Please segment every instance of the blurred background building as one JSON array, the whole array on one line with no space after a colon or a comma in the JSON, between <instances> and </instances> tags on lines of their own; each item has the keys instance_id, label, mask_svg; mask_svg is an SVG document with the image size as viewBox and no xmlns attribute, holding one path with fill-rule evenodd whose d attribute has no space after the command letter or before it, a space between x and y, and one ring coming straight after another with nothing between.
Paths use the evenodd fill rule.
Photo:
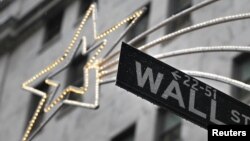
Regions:
<instances>
[{"instance_id":1,"label":"blurred background building","mask_svg":"<svg viewBox=\"0 0 250 141\"><path fill-rule=\"evenodd\" d=\"M0 140L16 141L21 139L27 125L40 99L21 89L22 82L26 80L61 55L69 43L74 32L86 10L92 1L90 0L0 0ZM163 110L154 105L123 90L112 83L101 87L101 104L99 110L92 110L74 107L64 107L34 139L34 141L42 141L46 140L61 141L77 141L81 140L86 141L203 141L207 140L207 131L190 122L180 118L170 111ZM127 16L140 7L147 5L148 9L146 13L138 22L124 39L125 41L131 39L140 33L174 14L183 10L202 1L203 0L142 0L138 1L132 0L98 0L97 28L99 33L113 25ZM241 20L211 27L193 32L163 43L147 51L150 54L156 54L181 49L202 46L225 45L250 45L250 20ZM163 61L177 68L187 70L196 70L213 73L233 78L250 84L250 55L231 52L229 53L204 53L172 58ZM151 34L137 44L142 44L184 27L218 17L239 13L250 12L249 0L221 0L192 13ZM79 84L81 81L82 65L87 58L82 58L74 61L70 67L59 75L58 79L65 85L69 83ZM228 85L202 79L202 80L218 89L235 97L246 103L250 103L248 92L237 89ZM88 36L92 33L91 22L88 22L84 29ZM49 88L41 82L38 87L45 91ZM118 32L110 35L109 39L116 39Z\"/></svg>"}]
</instances>

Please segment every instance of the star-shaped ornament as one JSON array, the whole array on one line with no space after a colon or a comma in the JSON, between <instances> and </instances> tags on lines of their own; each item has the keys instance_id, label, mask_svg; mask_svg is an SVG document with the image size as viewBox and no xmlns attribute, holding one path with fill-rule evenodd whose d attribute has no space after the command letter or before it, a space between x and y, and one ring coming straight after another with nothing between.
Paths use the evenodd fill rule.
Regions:
<instances>
[{"instance_id":1,"label":"star-shaped ornament","mask_svg":"<svg viewBox=\"0 0 250 141\"><path fill-rule=\"evenodd\" d=\"M58 57L55 61L42 70L26 81L22 84L22 88L32 93L41 97L38 106L31 119L23 136L22 141L26 141L29 139L33 138L35 133L39 132L40 129L46 124L48 120L52 118L55 114L53 113L43 122L37 130L33 132L34 125L41 114L46 114L50 112L54 107L58 106L58 108L54 111L58 111L63 104L83 107L84 108L95 109L99 107L99 94L100 78L104 73L101 69L100 65L101 59L97 59L102 51L106 47L108 40L104 38L116 30L123 25L130 22L129 26L130 28L143 13L144 8L141 9L135 12L131 15L100 34L97 34L96 27L96 5L97 4L93 3L86 12L80 24L75 33L71 42L64 52L62 56ZM78 87L71 85L64 87L60 92L61 83L53 79L58 74L63 70L69 66L76 55L80 48L83 55L93 54L87 62L87 64L83 67L84 81L82 86ZM75 100L67 99L70 94L84 95L88 93L89 83L89 78L94 78L95 83L91 83L91 85L95 85L94 96L94 102L86 102ZM83 34L83 28L85 24L90 17L92 17L93 24L94 42L92 46L87 50L87 38ZM34 87L37 83L43 82L50 87L53 91L49 93L42 91ZM119 43L126 33L127 33L128 29L116 40L111 48L111 50ZM89 75L89 74L94 75L91 77Z\"/></svg>"}]
</instances>

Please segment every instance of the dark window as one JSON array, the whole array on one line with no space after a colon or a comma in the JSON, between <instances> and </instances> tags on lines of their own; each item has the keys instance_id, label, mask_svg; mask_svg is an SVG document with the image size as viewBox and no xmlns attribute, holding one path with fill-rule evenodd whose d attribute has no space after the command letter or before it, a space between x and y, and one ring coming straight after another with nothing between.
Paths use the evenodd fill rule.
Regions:
<instances>
[{"instance_id":1,"label":"dark window","mask_svg":"<svg viewBox=\"0 0 250 141\"><path fill-rule=\"evenodd\" d=\"M45 33L44 39L44 43L48 43L46 42L50 41L59 35L61 28L61 27L63 16L64 11L62 10L60 11L59 11L55 14L49 17L46 22Z\"/></svg>"},{"instance_id":2,"label":"dark window","mask_svg":"<svg viewBox=\"0 0 250 141\"><path fill-rule=\"evenodd\" d=\"M0 0L0 12L9 6L14 0Z\"/></svg>"},{"instance_id":3,"label":"dark window","mask_svg":"<svg viewBox=\"0 0 250 141\"><path fill-rule=\"evenodd\" d=\"M68 71L67 84L79 87L83 86L83 76L84 78L83 68L86 63L87 59L87 57L80 54L76 56L73 60L68 69Z\"/></svg>"},{"instance_id":4,"label":"dark window","mask_svg":"<svg viewBox=\"0 0 250 141\"><path fill-rule=\"evenodd\" d=\"M234 67L233 65L234 78L245 83L250 84L250 54L249 54L245 53L247 54L242 54L234 59ZM244 100L250 93L248 91L237 88L234 88L233 94L237 99Z\"/></svg>"},{"instance_id":5,"label":"dark window","mask_svg":"<svg viewBox=\"0 0 250 141\"><path fill-rule=\"evenodd\" d=\"M140 17L136 23L129 31L127 35L126 40L129 41L138 35L146 30L147 30L148 26L149 18L150 8L150 4L147 5L147 9L146 12L141 16L143 17ZM146 37L143 38L134 44L137 46L142 45L146 42Z\"/></svg>"},{"instance_id":6,"label":"dark window","mask_svg":"<svg viewBox=\"0 0 250 141\"><path fill-rule=\"evenodd\" d=\"M165 132L161 137L160 141L181 141L180 134L181 125L179 123L178 125L174 127L170 130Z\"/></svg>"},{"instance_id":7,"label":"dark window","mask_svg":"<svg viewBox=\"0 0 250 141\"><path fill-rule=\"evenodd\" d=\"M192 4L191 0L172 0L170 1L169 2L169 15L167 16L171 16L180 12L192 6ZM170 33L180 29L188 26L191 25L191 16L192 15L188 14L184 16L183 16L180 18L179 18L173 22L168 26L167 27L167 32Z\"/></svg>"},{"instance_id":8,"label":"dark window","mask_svg":"<svg viewBox=\"0 0 250 141\"><path fill-rule=\"evenodd\" d=\"M181 135L180 137L181 129L181 118L174 114L163 109L159 109L157 124L157 141L181 141Z\"/></svg>"},{"instance_id":9,"label":"dark window","mask_svg":"<svg viewBox=\"0 0 250 141\"><path fill-rule=\"evenodd\" d=\"M118 135L111 140L112 141L134 141L135 139L135 127L136 129L135 125L136 124L133 125L127 129L123 132Z\"/></svg>"},{"instance_id":10,"label":"dark window","mask_svg":"<svg viewBox=\"0 0 250 141\"><path fill-rule=\"evenodd\" d=\"M80 17L82 17L88 9L90 5L95 1L93 0L80 0L79 16Z\"/></svg>"}]
</instances>

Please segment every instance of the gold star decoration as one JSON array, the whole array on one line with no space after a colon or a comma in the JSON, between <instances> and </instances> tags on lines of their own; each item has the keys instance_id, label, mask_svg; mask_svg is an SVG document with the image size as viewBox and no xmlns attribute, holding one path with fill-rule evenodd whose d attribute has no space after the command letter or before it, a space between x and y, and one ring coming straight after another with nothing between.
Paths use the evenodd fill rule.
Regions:
<instances>
[{"instance_id":1,"label":"gold star decoration","mask_svg":"<svg viewBox=\"0 0 250 141\"><path fill-rule=\"evenodd\" d=\"M41 97L41 99L30 121L29 122L25 132L23 136L22 141L26 141L28 140L36 122L38 117L42 112L46 113L50 111L54 107L60 103L65 104L78 106L86 108L95 109L99 106L99 89L100 77L105 73L101 71L100 62L102 61L97 59L97 58L101 52L106 46L108 41L104 38L108 35L116 30L121 26L129 22L134 23L143 13L143 9L136 11L131 15L113 26L104 32L97 35L96 26L96 5L97 4L93 3L86 12L69 45L65 50L62 56L58 57L55 61L46 67L29 79L22 84L22 88L32 93ZM45 107L45 103L47 103L48 99L51 94L49 94L34 87L35 82L39 81L40 82L44 82L49 86L55 88L54 94L56 93L61 84L51 79L52 77L58 74L62 70L70 64L73 58L76 53L80 43L82 44L82 55L86 54L89 50L87 50L87 40L85 36L81 36L82 30L83 32L83 27L87 21L92 14L94 41L102 41L96 48L92 57L88 60L86 65L83 67L84 75L84 82L82 87L77 87L70 85L65 87L54 100ZM87 92L89 85L89 71L94 69L95 75L95 101L92 103L87 103L75 100L71 100L64 98L68 95L74 93L74 94L83 95Z\"/></svg>"}]
</instances>

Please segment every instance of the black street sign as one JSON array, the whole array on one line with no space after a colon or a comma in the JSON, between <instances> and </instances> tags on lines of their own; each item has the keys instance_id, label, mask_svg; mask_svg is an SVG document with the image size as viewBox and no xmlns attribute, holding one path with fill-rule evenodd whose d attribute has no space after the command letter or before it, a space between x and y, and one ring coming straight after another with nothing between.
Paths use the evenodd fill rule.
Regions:
<instances>
[{"instance_id":1,"label":"black street sign","mask_svg":"<svg viewBox=\"0 0 250 141\"><path fill-rule=\"evenodd\" d=\"M154 58L124 43L122 45L119 63L116 85L129 91L155 104L172 111L184 118L206 129L208 125L216 124L219 125L238 125L236 124L247 125L250 123L250 108L245 104L204 83Z\"/></svg>"}]
</instances>

